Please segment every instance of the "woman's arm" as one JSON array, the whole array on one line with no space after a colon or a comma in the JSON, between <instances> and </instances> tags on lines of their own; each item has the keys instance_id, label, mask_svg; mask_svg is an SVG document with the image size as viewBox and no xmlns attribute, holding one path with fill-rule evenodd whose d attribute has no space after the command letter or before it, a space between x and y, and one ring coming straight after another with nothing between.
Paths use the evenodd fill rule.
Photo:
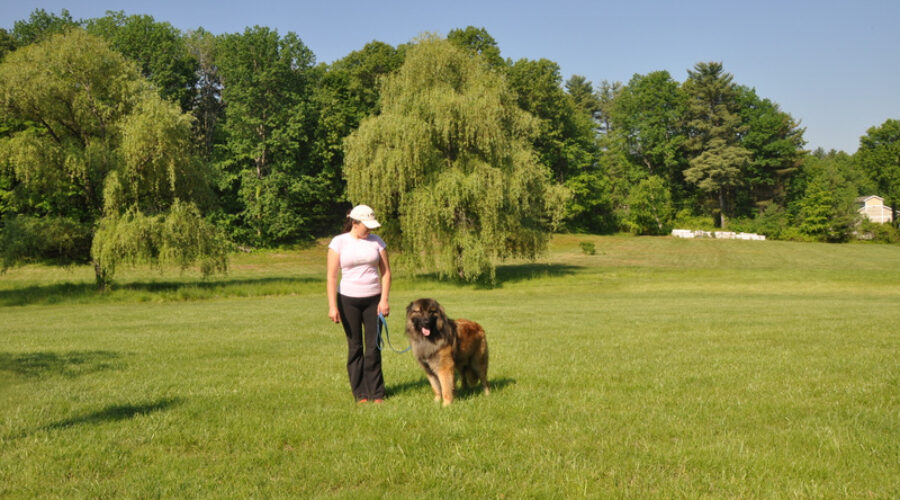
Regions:
<instances>
[{"instance_id":1,"label":"woman's arm","mask_svg":"<svg viewBox=\"0 0 900 500\"><path fill-rule=\"evenodd\" d=\"M329 249L327 256L327 292L329 308L329 318L336 323L340 323L340 317L337 305L337 286L336 286L340 260L339 254L334 249Z\"/></svg>"},{"instance_id":2,"label":"woman's arm","mask_svg":"<svg viewBox=\"0 0 900 500\"><path fill-rule=\"evenodd\" d=\"M381 273L381 281L382 289L380 301L378 307L378 312L386 317L390 314L389 298L391 283L391 271L387 251L384 249L380 250L379 269Z\"/></svg>"}]
</instances>

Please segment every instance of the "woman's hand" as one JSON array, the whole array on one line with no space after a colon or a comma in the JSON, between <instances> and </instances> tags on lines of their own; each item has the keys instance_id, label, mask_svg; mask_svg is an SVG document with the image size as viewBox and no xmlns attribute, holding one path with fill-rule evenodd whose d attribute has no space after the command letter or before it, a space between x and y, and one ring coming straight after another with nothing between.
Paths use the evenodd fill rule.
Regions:
<instances>
[{"instance_id":1,"label":"woman's hand","mask_svg":"<svg viewBox=\"0 0 900 500\"><path fill-rule=\"evenodd\" d=\"M378 313L384 316L384 317L388 317L390 313L390 309L389 305L387 301L382 299L379 303L377 309Z\"/></svg>"},{"instance_id":2,"label":"woman's hand","mask_svg":"<svg viewBox=\"0 0 900 500\"><path fill-rule=\"evenodd\" d=\"M340 323L340 316L337 304L337 277L338 273L340 256L337 252L329 248L327 256L326 289L329 305L329 318L335 323Z\"/></svg>"},{"instance_id":3,"label":"woman's hand","mask_svg":"<svg viewBox=\"0 0 900 500\"><path fill-rule=\"evenodd\" d=\"M340 316L339 311L337 307L330 307L329 310L329 318L335 323L340 323Z\"/></svg>"},{"instance_id":4,"label":"woman's hand","mask_svg":"<svg viewBox=\"0 0 900 500\"><path fill-rule=\"evenodd\" d=\"M377 309L377 311L385 317L389 316L390 311L389 302L388 304L391 285L391 272L388 255L385 249L380 250L380 257L378 265L381 273L381 280L382 290L381 295Z\"/></svg>"}]
</instances>

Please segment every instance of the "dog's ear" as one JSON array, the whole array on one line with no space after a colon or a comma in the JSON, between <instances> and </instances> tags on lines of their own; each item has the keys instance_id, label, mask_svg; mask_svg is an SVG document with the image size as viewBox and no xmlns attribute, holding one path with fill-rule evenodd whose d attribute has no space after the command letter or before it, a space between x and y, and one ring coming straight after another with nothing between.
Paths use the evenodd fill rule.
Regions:
<instances>
[{"instance_id":1,"label":"dog's ear","mask_svg":"<svg viewBox=\"0 0 900 500\"><path fill-rule=\"evenodd\" d=\"M436 303L437 307L438 314L437 316L436 327L439 332L443 332L447 318L445 311L442 305Z\"/></svg>"},{"instance_id":2,"label":"dog's ear","mask_svg":"<svg viewBox=\"0 0 900 500\"><path fill-rule=\"evenodd\" d=\"M406 308L406 310L407 314L409 314L413 306L414 302L410 302Z\"/></svg>"}]
</instances>

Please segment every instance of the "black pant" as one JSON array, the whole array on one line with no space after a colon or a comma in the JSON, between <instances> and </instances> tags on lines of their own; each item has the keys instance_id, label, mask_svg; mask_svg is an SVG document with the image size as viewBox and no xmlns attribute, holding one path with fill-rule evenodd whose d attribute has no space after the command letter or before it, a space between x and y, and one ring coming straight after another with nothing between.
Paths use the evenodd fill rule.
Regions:
<instances>
[{"instance_id":1,"label":"black pant","mask_svg":"<svg viewBox=\"0 0 900 500\"><path fill-rule=\"evenodd\" d=\"M338 294L338 307L342 324L348 341L348 350L347 367L351 389L356 400L367 399L383 399L385 395L384 383L381 365L381 352L377 346L377 307L380 300L380 295L362 298L349 297ZM365 339L365 351L363 347L363 339Z\"/></svg>"}]
</instances>

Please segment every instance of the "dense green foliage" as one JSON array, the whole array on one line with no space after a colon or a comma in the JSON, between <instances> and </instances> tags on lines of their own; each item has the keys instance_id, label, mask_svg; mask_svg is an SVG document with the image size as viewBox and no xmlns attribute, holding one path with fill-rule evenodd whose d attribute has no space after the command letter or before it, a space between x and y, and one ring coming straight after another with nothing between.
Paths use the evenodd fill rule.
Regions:
<instances>
[{"instance_id":1,"label":"dense green foliage","mask_svg":"<svg viewBox=\"0 0 900 500\"><path fill-rule=\"evenodd\" d=\"M236 198L236 204L244 209L236 215L241 238L262 246L301 239L304 234L303 228L317 215L309 208L317 205L316 201L327 197L326 184L312 168L308 159L310 146L311 96L310 82L314 56L296 35L290 33L283 37L268 28L253 27L240 34L233 34L222 37L218 45L217 61L219 76L223 82L222 98L226 111L223 129L225 140L222 146L227 152L220 166L224 176L223 182L224 196Z\"/></svg>"},{"instance_id":2,"label":"dense green foliage","mask_svg":"<svg viewBox=\"0 0 900 500\"><path fill-rule=\"evenodd\" d=\"M85 498L573 498L896 498L900 485L897 469L900 337L893 326L900 292L899 246L556 235L543 265L516 262L498 269L498 288L397 277L391 292L390 340L403 349L403 306L422 295L438 298L450 316L475 319L485 327L490 348L490 396L464 391L448 409L433 404L423 371L408 353L382 355L387 399L382 405L356 405L346 382L344 332L326 318L324 244L300 251L258 252L234 256L229 275L202 280L197 272L163 276L146 269L123 270L119 286L109 294L91 293L92 269L79 265L65 272L43 266L18 267L0 278L0 498ZM582 251L582 242L596 247L593 256Z\"/></svg>"},{"instance_id":3,"label":"dense green foliage","mask_svg":"<svg viewBox=\"0 0 900 500\"><path fill-rule=\"evenodd\" d=\"M3 230L0 234L0 252L2 252L2 265L4 269L10 267L27 258L41 257L64 265L83 260L90 252L91 238L91 228L89 224L82 223L69 217L48 215L42 216L19 215L8 216L2 221Z\"/></svg>"},{"instance_id":4,"label":"dense green foliage","mask_svg":"<svg viewBox=\"0 0 900 500\"><path fill-rule=\"evenodd\" d=\"M897 221L898 210L900 210L900 119L890 119L879 126L870 128L865 136L860 138L860 147L856 155L858 165L877 186L877 190L882 194L886 202L893 210L893 219Z\"/></svg>"},{"instance_id":5,"label":"dense green foliage","mask_svg":"<svg viewBox=\"0 0 900 500\"><path fill-rule=\"evenodd\" d=\"M158 91L161 97L177 102L185 112L192 109L196 92L195 88L198 60L189 53L185 39L180 32L168 23L155 21L152 17L145 15L125 16L124 12L110 12L105 17L86 21L86 28L89 33L102 37L108 42L110 47L138 64L142 75L150 81Z\"/></svg>"},{"instance_id":6,"label":"dense green foliage","mask_svg":"<svg viewBox=\"0 0 900 500\"><path fill-rule=\"evenodd\" d=\"M98 19L74 20L66 9L57 15L39 9L9 29L0 29L0 51L6 88L0 120L0 242L24 238L21 244L3 246L7 263L28 257L66 262L81 247L110 203L120 204L119 215L134 203L143 214L166 209L175 198L194 201L210 222L242 248L300 244L336 231L351 202L377 202L349 195L344 144L366 121L385 111L382 93L420 40L395 47L376 40L332 63L320 63L298 35L255 26L238 33L213 34L200 29L185 33L149 16L110 12ZM557 63L547 59L503 59L498 42L484 29L470 26L449 31L445 40L473 58L481 72L509 91L511 102L535 123L527 139L535 157L520 156L523 166L534 161L551 175L545 180L554 192L568 192L559 228L581 233L606 233L637 228L628 200L646 195L644 180L659 178L675 213L674 225L763 231L772 238L844 242L855 237L859 221L850 198L879 194L895 211L900 203L900 133L897 118L871 128L854 156L834 151L805 151L801 122L749 86L734 81L722 62L698 62L681 83L665 70L635 75L626 83L602 81L595 84L576 74L565 80ZM104 48L77 46L80 35L51 50L43 41L80 27L105 41ZM174 117L175 110L162 111L162 104L145 104L150 91L186 115L153 131L153 117ZM46 55L45 73L25 74L34 53L76 51L72 58ZM55 82L18 95L7 89L52 75ZM42 226L61 240L42 243L22 231ZM452 87L456 76L449 72L439 84ZM417 253L426 250L423 238L414 238ZM395 177L372 180L372 184L391 184ZM497 258L483 255L476 268ZM844 182L838 191L824 192L836 182ZM125 124L144 138L131 138Z\"/></svg>"},{"instance_id":7,"label":"dense green foliage","mask_svg":"<svg viewBox=\"0 0 900 500\"><path fill-rule=\"evenodd\" d=\"M315 90L314 101L318 115L313 152L324 177L328 180L331 193L328 200L317 200L322 206L323 222L309 234L318 234L332 229L347 213L344 177L344 140L355 130L366 117L377 114L380 110L379 95L380 81L400 67L404 59L405 47L396 48L381 42L370 42L363 49L354 52L322 69L322 75Z\"/></svg>"},{"instance_id":8,"label":"dense green foliage","mask_svg":"<svg viewBox=\"0 0 900 500\"><path fill-rule=\"evenodd\" d=\"M818 240L837 242L848 240L855 224L855 205L856 189L833 163L822 163L819 168L810 168L809 180L803 195L799 202L799 232Z\"/></svg>"}]
</instances>

